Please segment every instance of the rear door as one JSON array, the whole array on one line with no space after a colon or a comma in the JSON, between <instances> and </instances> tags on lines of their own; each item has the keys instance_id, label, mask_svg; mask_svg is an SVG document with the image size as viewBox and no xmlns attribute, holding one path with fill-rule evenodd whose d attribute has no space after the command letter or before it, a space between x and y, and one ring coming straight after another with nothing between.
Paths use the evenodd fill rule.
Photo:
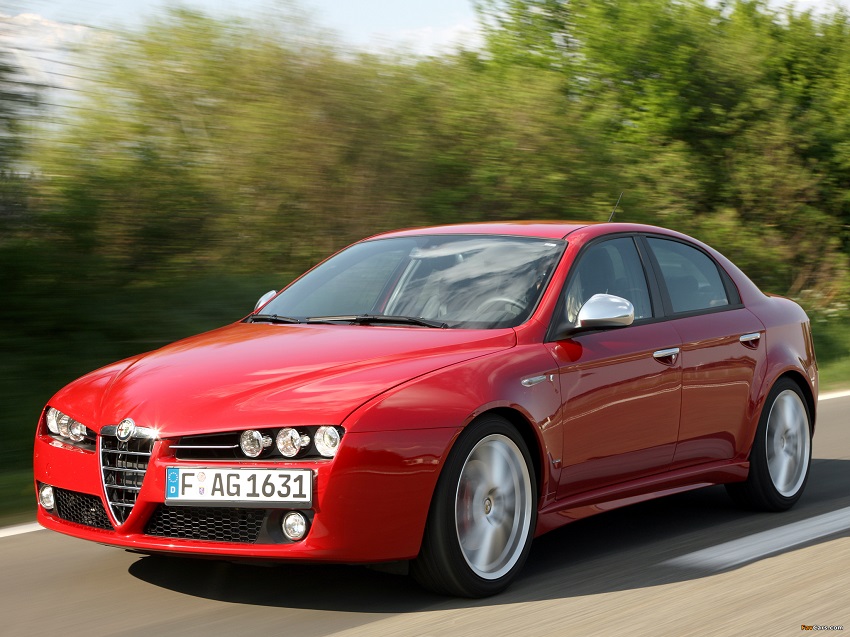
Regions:
<instances>
[{"instance_id":1,"label":"rear door","mask_svg":"<svg viewBox=\"0 0 850 637\"><path fill-rule=\"evenodd\" d=\"M708 254L692 244L669 238L647 236L645 240L652 264L658 273L665 310L681 340L682 401L680 429L673 464L679 466L732 459L742 446L741 437L756 408L753 389L753 377L765 355L763 324L743 305L731 279Z\"/></svg>"}]
</instances>

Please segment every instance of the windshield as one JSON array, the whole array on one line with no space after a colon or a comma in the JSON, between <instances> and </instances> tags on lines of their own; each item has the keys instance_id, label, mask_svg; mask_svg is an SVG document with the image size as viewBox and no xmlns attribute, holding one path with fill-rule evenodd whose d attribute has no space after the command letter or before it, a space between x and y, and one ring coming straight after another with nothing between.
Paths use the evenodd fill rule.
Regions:
<instances>
[{"instance_id":1,"label":"windshield","mask_svg":"<svg viewBox=\"0 0 850 637\"><path fill-rule=\"evenodd\" d=\"M566 245L562 240L496 236L437 235L376 239L358 243L339 253L292 284L260 311L264 315L277 315L301 320L365 315L415 318L438 322L449 327L476 328L514 327L525 321L534 309Z\"/></svg>"}]
</instances>

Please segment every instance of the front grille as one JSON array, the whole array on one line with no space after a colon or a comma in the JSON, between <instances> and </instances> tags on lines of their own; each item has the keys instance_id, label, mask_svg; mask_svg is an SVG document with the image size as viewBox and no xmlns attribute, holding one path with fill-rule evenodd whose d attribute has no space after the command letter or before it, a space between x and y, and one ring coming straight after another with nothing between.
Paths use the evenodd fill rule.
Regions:
<instances>
[{"instance_id":1,"label":"front grille","mask_svg":"<svg viewBox=\"0 0 850 637\"><path fill-rule=\"evenodd\" d=\"M242 432L228 432L230 433L186 436L170 447L178 460L256 460L253 458L248 458L240 451L239 438ZM266 453L271 453L273 449L269 448Z\"/></svg>"},{"instance_id":2,"label":"front grille","mask_svg":"<svg viewBox=\"0 0 850 637\"><path fill-rule=\"evenodd\" d=\"M101 499L96 496L54 488L55 506L55 512L61 519L78 524L100 529L112 531L113 527L108 518Z\"/></svg>"},{"instance_id":3,"label":"front grille","mask_svg":"<svg viewBox=\"0 0 850 637\"><path fill-rule=\"evenodd\" d=\"M256 543L262 527L266 510L258 509L203 507L169 507L161 504L150 519L145 529L147 535L172 538L244 543Z\"/></svg>"},{"instance_id":4,"label":"front grille","mask_svg":"<svg viewBox=\"0 0 850 637\"><path fill-rule=\"evenodd\" d=\"M154 438L138 434L126 442L121 441L111 432L106 434L106 429L101 433L100 442L102 477L107 501L114 516L119 524L123 524L131 512L136 501L143 482L153 447Z\"/></svg>"}]
</instances>

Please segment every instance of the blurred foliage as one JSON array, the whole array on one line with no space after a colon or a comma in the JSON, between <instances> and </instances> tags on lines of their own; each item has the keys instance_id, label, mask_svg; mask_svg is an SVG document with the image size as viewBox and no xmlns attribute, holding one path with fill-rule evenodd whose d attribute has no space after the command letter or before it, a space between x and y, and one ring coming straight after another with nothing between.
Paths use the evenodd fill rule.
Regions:
<instances>
[{"instance_id":1,"label":"blurred foliage","mask_svg":"<svg viewBox=\"0 0 850 637\"><path fill-rule=\"evenodd\" d=\"M213 272L295 274L354 239L388 228L432 223L519 218L604 218L620 190L625 192L618 219L656 223L698 235L738 262L764 289L806 299L817 312L845 298L850 200L850 22L841 9L824 16L775 10L756 0L707 4L697 0L488 0L478 4L486 30L486 49L421 58L399 54L372 55L336 49L333 40L301 38L284 13L261 24L222 22L185 10L171 10L139 32L113 34L93 63L84 99L66 125L45 132L30 154L40 176L32 182L36 222L27 237L71 263L53 273L87 278L89 284L132 286Z\"/></svg>"},{"instance_id":2,"label":"blurred foliage","mask_svg":"<svg viewBox=\"0 0 850 637\"><path fill-rule=\"evenodd\" d=\"M697 0L485 0L478 3L488 29L488 52L492 63L545 71L561 77L563 95L574 107L587 134L604 141L616 171L618 188L625 191L623 219L640 219L686 231L714 245L739 264L763 289L804 299L812 311L825 311L846 296L850 206L850 135L850 26L846 12L839 9L826 15L771 9L765 1L745 0L707 4Z\"/></svg>"},{"instance_id":3,"label":"blurred foliage","mask_svg":"<svg viewBox=\"0 0 850 637\"><path fill-rule=\"evenodd\" d=\"M698 0L478 0L485 47L424 57L401 53L368 54L341 49L333 38L283 11L256 22L219 21L182 8L166 12L140 30L100 35L77 73L85 77L59 125L50 119L16 163L18 104L33 97L6 82L13 70L0 63L0 153L0 348L0 428L13 437L0 451L3 466L27 466L26 448L40 408L55 389L90 368L232 320L249 311L255 299L353 240L387 229L425 224L507 219L605 219L622 190L617 220L654 223L693 234L726 254L765 290L799 298L813 317L822 362L850 356L850 330L843 325L847 305L850 207L850 18L841 8L824 14L773 9L761 0L704 3Z\"/></svg>"}]
</instances>

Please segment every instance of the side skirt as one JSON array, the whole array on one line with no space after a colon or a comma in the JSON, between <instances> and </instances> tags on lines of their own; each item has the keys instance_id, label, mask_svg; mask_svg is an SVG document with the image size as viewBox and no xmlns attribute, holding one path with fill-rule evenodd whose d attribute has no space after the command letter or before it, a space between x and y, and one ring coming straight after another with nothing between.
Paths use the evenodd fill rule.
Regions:
<instances>
[{"instance_id":1,"label":"side skirt","mask_svg":"<svg viewBox=\"0 0 850 637\"><path fill-rule=\"evenodd\" d=\"M743 481L749 473L749 461L735 463L717 462L685 468L654 475L636 480L586 492L552 502L539 511L535 537L574 521L617 508L665 496L718 484Z\"/></svg>"}]
</instances>

